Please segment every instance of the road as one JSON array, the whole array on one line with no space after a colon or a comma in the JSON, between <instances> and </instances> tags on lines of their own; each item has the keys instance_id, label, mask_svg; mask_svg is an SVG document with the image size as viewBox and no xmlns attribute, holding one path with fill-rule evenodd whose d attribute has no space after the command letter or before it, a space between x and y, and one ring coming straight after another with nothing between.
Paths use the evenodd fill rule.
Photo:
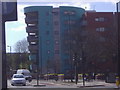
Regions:
<instances>
[{"instance_id":1,"label":"road","mask_svg":"<svg viewBox=\"0 0 120 90\"><path fill-rule=\"evenodd\" d=\"M89 82L85 82L85 86L83 86L82 81L78 81L80 82L76 85L77 84L73 83L66 81L62 82L64 81L57 81L57 82L53 80L47 80L49 81L45 80L40 80L39 83L40 86L34 86L37 85L37 81L35 80L33 80L30 84L28 81L26 86L11 86L10 81L9 79L8 82L8 88L117 88L115 84L116 83L106 83L103 81L97 81L99 80Z\"/></svg>"}]
</instances>

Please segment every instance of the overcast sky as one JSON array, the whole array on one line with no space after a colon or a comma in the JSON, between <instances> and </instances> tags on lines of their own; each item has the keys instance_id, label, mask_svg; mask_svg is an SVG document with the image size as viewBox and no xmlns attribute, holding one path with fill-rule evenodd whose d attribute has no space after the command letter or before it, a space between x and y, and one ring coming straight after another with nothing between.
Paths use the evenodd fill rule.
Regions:
<instances>
[{"instance_id":1,"label":"overcast sky","mask_svg":"<svg viewBox=\"0 0 120 90\"><path fill-rule=\"evenodd\" d=\"M86 10L96 10L98 12L116 12L116 3L120 0L88 0L90 1L86 0L24 0L24 2L20 2L23 0L17 0L18 2L18 21L8 22L6 24L6 46L9 46L8 45L12 47L12 51L14 51L14 49L13 49L16 42L20 40L22 40L22 39L27 37L27 34L25 29L26 25L24 19L25 18L24 13L24 7L31 6L51 6L55 7L64 6L71 6L80 7L85 9L86 6ZM7 47L6 47L7 52L9 52L9 48Z\"/></svg>"}]
</instances>

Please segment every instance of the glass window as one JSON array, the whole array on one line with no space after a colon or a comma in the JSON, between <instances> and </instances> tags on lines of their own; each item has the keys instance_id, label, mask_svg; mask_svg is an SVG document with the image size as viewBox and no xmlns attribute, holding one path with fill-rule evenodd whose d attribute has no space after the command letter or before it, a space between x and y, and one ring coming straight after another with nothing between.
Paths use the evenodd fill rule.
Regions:
<instances>
[{"instance_id":1,"label":"glass window","mask_svg":"<svg viewBox=\"0 0 120 90\"><path fill-rule=\"evenodd\" d=\"M55 54L59 54L59 50L55 50Z\"/></svg>"},{"instance_id":2,"label":"glass window","mask_svg":"<svg viewBox=\"0 0 120 90\"><path fill-rule=\"evenodd\" d=\"M24 78L24 76L22 75L15 75L14 78Z\"/></svg>"},{"instance_id":3,"label":"glass window","mask_svg":"<svg viewBox=\"0 0 120 90\"><path fill-rule=\"evenodd\" d=\"M54 31L54 34L57 35L59 34L59 31Z\"/></svg>"},{"instance_id":4,"label":"glass window","mask_svg":"<svg viewBox=\"0 0 120 90\"><path fill-rule=\"evenodd\" d=\"M101 17L100 16L99 21L105 21L105 18Z\"/></svg>"},{"instance_id":5,"label":"glass window","mask_svg":"<svg viewBox=\"0 0 120 90\"><path fill-rule=\"evenodd\" d=\"M49 25L49 23L50 22L46 21L46 25Z\"/></svg>"},{"instance_id":6,"label":"glass window","mask_svg":"<svg viewBox=\"0 0 120 90\"><path fill-rule=\"evenodd\" d=\"M95 18L95 21L100 22L104 22L105 20L105 18L103 17L99 17Z\"/></svg>"},{"instance_id":7,"label":"glass window","mask_svg":"<svg viewBox=\"0 0 120 90\"><path fill-rule=\"evenodd\" d=\"M55 21L54 24L57 25L59 24L58 21Z\"/></svg>"},{"instance_id":8,"label":"glass window","mask_svg":"<svg viewBox=\"0 0 120 90\"><path fill-rule=\"evenodd\" d=\"M100 32L104 32L105 30L104 26L103 28L102 26L100 29Z\"/></svg>"},{"instance_id":9,"label":"glass window","mask_svg":"<svg viewBox=\"0 0 120 90\"><path fill-rule=\"evenodd\" d=\"M48 50L47 52L49 55L50 51L50 50Z\"/></svg>"},{"instance_id":10,"label":"glass window","mask_svg":"<svg viewBox=\"0 0 120 90\"><path fill-rule=\"evenodd\" d=\"M105 38L104 37L100 37L100 40L101 42L105 42Z\"/></svg>"},{"instance_id":11,"label":"glass window","mask_svg":"<svg viewBox=\"0 0 120 90\"><path fill-rule=\"evenodd\" d=\"M99 19L97 18L95 18L95 21L99 21Z\"/></svg>"},{"instance_id":12,"label":"glass window","mask_svg":"<svg viewBox=\"0 0 120 90\"><path fill-rule=\"evenodd\" d=\"M57 40L56 39L55 44L59 44L59 41Z\"/></svg>"},{"instance_id":13,"label":"glass window","mask_svg":"<svg viewBox=\"0 0 120 90\"><path fill-rule=\"evenodd\" d=\"M64 11L64 14L67 15L74 15L75 13L75 11Z\"/></svg>"},{"instance_id":14,"label":"glass window","mask_svg":"<svg viewBox=\"0 0 120 90\"><path fill-rule=\"evenodd\" d=\"M49 12L46 12L46 16L49 16Z\"/></svg>"},{"instance_id":15,"label":"glass window","mask_svg":"<svg viewBox=\"0 0 120 90\"><path fill-rule=\"evenodd\" d=\"M48 31L46 31L46 35L49 35L50 32Z\"/></svg>"},{"instance_id":16,"label":"glass window","mask_svg":"<svg viewBox=\"0 0 120 90\"><path fill-rule=\"evenodd\" d=\"M104 32L105 30L105 28L103 27L99 27L101 28L96 28L96 31L100 32Z\"/></svg>"},{"instance_id":17,"label":"glass window","mask_svg":"<svg viewBox=\"0 0 120 90\"><path fill-rule=\"evenodd\" d=\"M58 12L51 12L55 15L58 15Z\"/></svg>"},{"instance_id":18,"label":"glass window","mask_svg":"<svg viewBox=\"0 0 120 90\"><path fill-rule=\"evenodd\" d=\"M48 40L45 42L48 44L50 44L50 41Z\"/></svg>"}]
</instances>

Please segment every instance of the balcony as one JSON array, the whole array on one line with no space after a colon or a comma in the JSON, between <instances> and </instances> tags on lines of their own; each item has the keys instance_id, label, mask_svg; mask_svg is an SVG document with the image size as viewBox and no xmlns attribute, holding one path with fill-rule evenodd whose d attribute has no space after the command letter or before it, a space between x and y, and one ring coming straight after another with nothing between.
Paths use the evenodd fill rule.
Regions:
<instances>
[{"instance_id":1,"label":"balcony","mask_svg":"<svg viewBox=\"0 0 120 90\"><path fill-rule=\"evenodd\" d=\"M29 55L29 60L34 61L36 60L36 54L33 54Z\"/></svg>"},{"instance_id":2,"label":"balcony","mask_svg":"<svg viewBox=\"0 0 120 90\"><path fill-rule=\"evenodd\" d=\"M29 45L28 48L31 53L37 53L38 51L38 45Z\"/></svg>"},{"instance_id":3,"label":"balcony","mask_svg":"<svg viewBox=\"0 0 120 90\"><path fill-rule=\"evenodd\" d=\"M28 24L37 24L38 22L38 18L34 17L26 17L25 19L25 23Z\"/></svg>"},{"instance_id":4,"label":"balcony","mask_svg":"<svg viewBox=\"0 0 120 90\"><path fill-rule=\"evenodd\" d=\"M38 41L38 37L32 36L28 36L27 38L28 42L37 42Z\"/></svg>"},{"instance_id":5,"label":"balcony","mask_svg":"<svg viewBox=\"0 0 120 90\"><path fill-rule=\"evenodd\" d=\"M26 32L29 33L37 33L38 32L38 28L33 26L34 27L30 26L32 27L29 26L27 27L26 28Z\"/></svg>"}]
</instances>

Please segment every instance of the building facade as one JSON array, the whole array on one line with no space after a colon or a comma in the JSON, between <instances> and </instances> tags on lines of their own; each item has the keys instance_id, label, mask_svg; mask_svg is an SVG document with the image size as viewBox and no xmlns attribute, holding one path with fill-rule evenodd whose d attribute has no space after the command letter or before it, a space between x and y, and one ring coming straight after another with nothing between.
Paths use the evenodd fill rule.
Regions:
<instances>
[{"instance_id":1,"label":"building facade","mask_svg":"<svg viewBox=\"0 0 120 90\"><path fill-rule=\"evenodd\" d=\"M51 6L33 6L31 7L26 7L25 10L25 14L26 16L25 21L27 25L26 30L28 34L29 49L30 53L29 59L33 62L32 67L33 71L37 70L36 69L36 65L39 64L39 67L42 74L51 73L60 73L69 74L74 73L74 66L73 57L76 52L77 54L77 58L79 66L78 68L78 72L82 74L83 69L84 69L86 73L102 73L111 72L115 73L116 72L117 60L116 62L117 54L117 38L116 13L110 12L106 12L86 11L81 8L65 6L61 6L58 8L54 8Z\"/></svg>"},{"instance_id":2,"label":"building facade","mask_svg":"<svg viewBox=\"0 0 120 90\"><path fill-rule=\"evenodd\" d=\"M87 35L87 41L86 50L87 48L86 59L87 59L86 62L87 66L86 69L88 72L101 73L110 73L108 72L116 73L117 63L117 36L116 19L116 14L112 12L100 12L90 11L86 11L85 15L85 19L87 23L86 25Z\"/></svg>"},{"instance_id":3,"label":"building facade","mask_svg":"<svg viewBox=\"0 0 120 90\"><path fill-rule=\"evenodd\" d=\"M70 71L71 69L72 55L71 50L70 46L71 48L70 42L67 42L67 40L71 41L70 37L70 33L72 30L73 32L75 28L81 25L80 23L84 13L85 12L84 9L75 7L61 6L58 8L54 8L51 6L34 6L30 7L26 7L24 10L24 12L26 16L25 21L27 25L26 30L28 34L28 37L27 37L29 44L29 48L30 54L29 59L33 62L32 67L34 71L35 69L37 64L39 64L39 67L42 74L49 73L66 73Z\"/></svg>"}]
</instances>

